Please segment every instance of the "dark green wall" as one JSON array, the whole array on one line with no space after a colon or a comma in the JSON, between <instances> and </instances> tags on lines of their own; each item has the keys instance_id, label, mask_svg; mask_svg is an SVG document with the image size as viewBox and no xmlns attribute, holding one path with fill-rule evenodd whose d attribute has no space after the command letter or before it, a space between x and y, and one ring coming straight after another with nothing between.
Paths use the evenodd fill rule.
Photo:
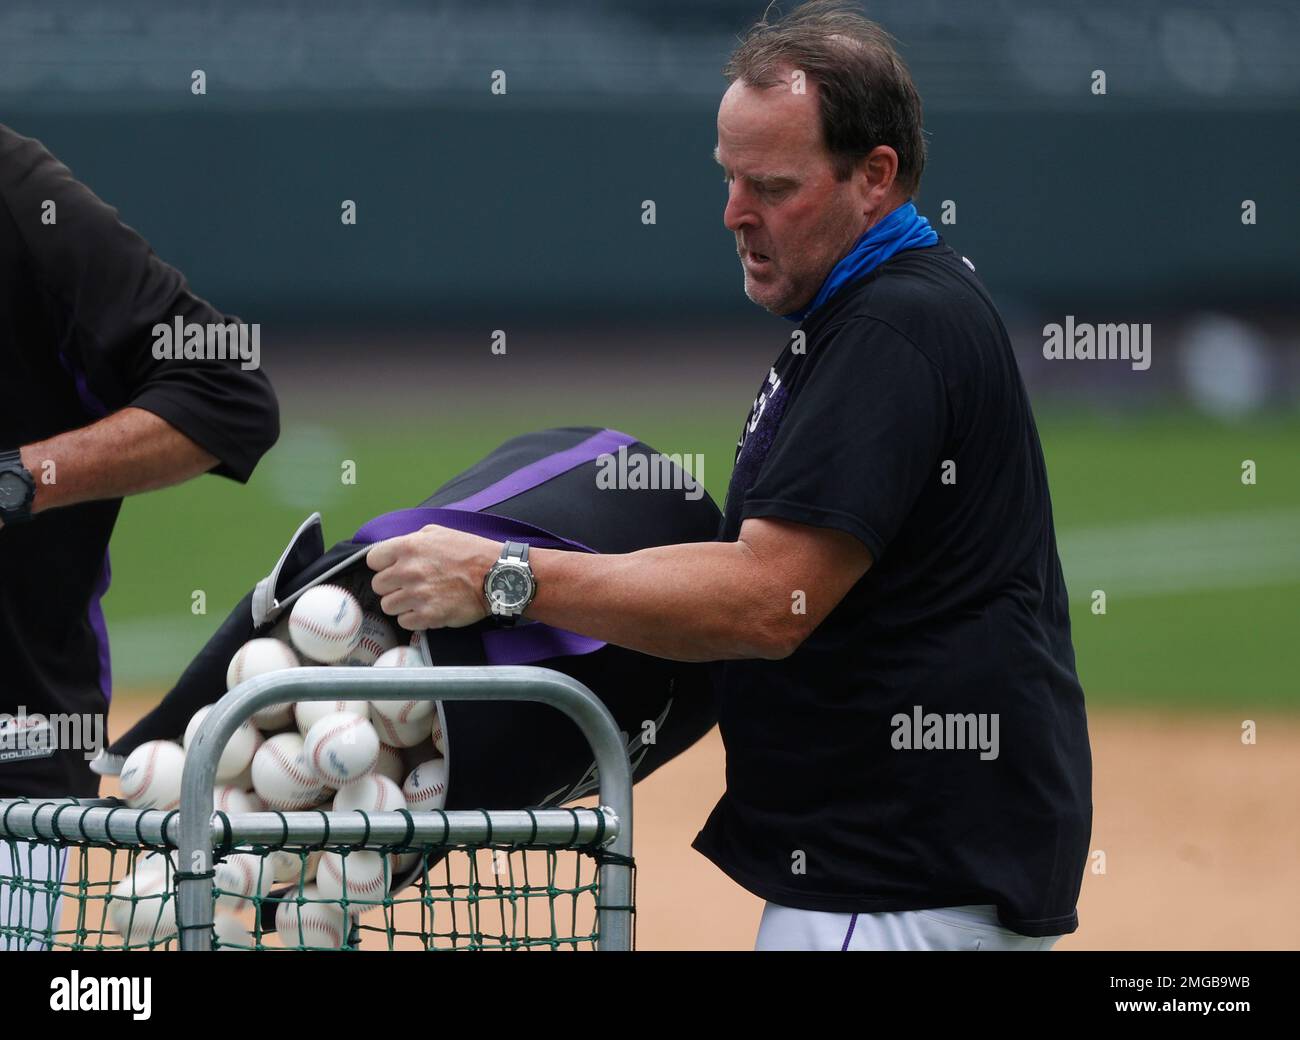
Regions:
<instances>
[{"instance_id":1,"label":"dark green wall","mask_svg":"<svg viewBox=\"0 0 1300 1040\"><path fill-rule=\"evenodd\" d=\"M7 111L2 118L18 131L40 138L218 306L252 320L382 323L505 319L519 313L665 318L685 310L727 316L747 311L730 237L720 223L725 190L712 159L713 109L527 109L502 101L465 109L80 114ZM937 224L942 199L958 202L958 224L940 230L971 259L999 299L1060 308L1141 304L1278 307L1293 301L1300 276L1296 169L1300 164L1300 115L1285 113L936 114L929 120L930 160L919 205ZM342 227L337 214L345 197L359 202L359 225ZM1242 226L1239 203L1247 197L1259 203L1259 225ZM639 205L648 197L658 204L658 225L642 226Z\"/></svg>"}]
</instances>

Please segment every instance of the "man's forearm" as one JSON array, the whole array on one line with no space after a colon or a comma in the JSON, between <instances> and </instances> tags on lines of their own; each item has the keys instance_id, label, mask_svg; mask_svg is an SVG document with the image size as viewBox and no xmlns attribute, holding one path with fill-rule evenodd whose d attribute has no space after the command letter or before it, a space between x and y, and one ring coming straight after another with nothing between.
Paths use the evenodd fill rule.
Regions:
<instances>
[{"instance_id":1,"label":"man's forearm","mask_svg":"<svg viewBox=\"0 0 1300 1040\"><path fill-rule=\"evenodd\" d=\"M210 470L218 460L163 419L146 410L127 407L91 425L21 448L22 461L35 478L37 488L32 512L89 501L115 498L170 486Z\"/></svg>"},{"instance_id":2,"label":"man's forearm","mask_svg":"<svg viewBox=\"0 0 1300 1040\"><path fill-rule=\"evenodd\" d=\"M764 571L751 548L743 542L703 542L650 548L627 554L600 555L554 550L532 549L529 559L538 582L538 593L525 617L664 658L690 661L753 658L778 658L790 652L791 621L788 594L765 587Z\"/></svg>"}]
</instances>

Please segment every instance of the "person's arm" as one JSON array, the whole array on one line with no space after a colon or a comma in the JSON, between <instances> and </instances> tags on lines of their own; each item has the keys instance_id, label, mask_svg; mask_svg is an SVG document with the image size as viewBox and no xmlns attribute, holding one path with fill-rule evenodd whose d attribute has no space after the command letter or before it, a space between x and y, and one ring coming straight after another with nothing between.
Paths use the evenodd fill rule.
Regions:
<instances>
[{"instance_id":1,"label":"person's arm","mask_svg":"<svg viewBox=\"0 0 1300 1040\"><path fill-rule=\"evenodd\" d=\"M539 589L526 617L646 653L675 660L778 659L791 655L870 567L871 557L860 541L844 532L772 519L746 519L736 541L662 546L614 557L535 549L529 555Z\"/></svg>"},{"instance_id":2,"label":"person's arm","mask_svg":"<svg viewBox=\"0 0 1300 1040\"><path fill-rule=\"evenodd\" d=\"M66 379L80 400L87 425L17 446L37 485L33 511L164 487L210 471L244 483L278 435L279 419L276 396L260 365L246 369L241 359L156 357L153 348L157 324L228 325L239 320L225 316L191 291L182 273L155 256L149 244L36 140L0 132L0 231L13 234L51 320L40 349L58 357L49 378Z\"/></svg>"},{"instance_id":3,"label":"person's arm","mask_svg":"<svg viewBox=\"0 0 1300 1040\"><path fill-rule=\"evenodd\" d=\"M531 549L529 558L539 589L524 617L659 657L689 661L756 658L777 659L788 656L827 615L871 565L871 556L858 539L842 531L772 519L746 519L735 542L706 542L654 547L631 553L602 555L541 549ZM380 543L368 553L368 564L378 572L371 583L384 611L409 630L468 625L488 615L482 580L501 552L501 543L432 525L412 534Z\"/></svg>"},{"instance_id":4,"label":"person's arm","mask_svg":"<svg viewBox=\"0 0 1300 1040\"><path fill-rule=\"evenodd\" d=\"M129 406L93 424L20 448L22 461L35 478L36 492L32 512L94 500L116 498L170 486L207 472L217 464L217 458L155 414Z\"/></svg>"}]
</instances>

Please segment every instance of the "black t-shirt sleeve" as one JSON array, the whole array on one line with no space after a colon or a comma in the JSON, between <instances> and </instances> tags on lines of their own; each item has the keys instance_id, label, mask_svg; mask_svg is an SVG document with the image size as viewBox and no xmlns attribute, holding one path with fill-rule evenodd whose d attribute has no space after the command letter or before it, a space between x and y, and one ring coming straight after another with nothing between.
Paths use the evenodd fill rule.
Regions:
<instances>
[{"instance_id":1,"label":"black t-shirt sleeve","mask_svg":"<svg viewBox=\"0 0 1300 1040\"><path fill-rule=\"evenodd\" d=\"M888 325L870 317L850 320L811 346L802 379L784 413L771 448L745 498L741 517L776 517L810 525L835 528L856 536L879 561L911 510L926 481L938 478L937 467L948 424L947 397L941 373L919 348Z\"/></svg>"},{"instance_id":2,"label":"black t-shirt sleeve","mask_svg":"<svg viewBox=\"0 0 1300 1040\"><path fill-rule=\"evenodd\" d=\"M182 274L156 256L147 242L37 141L6 133L2 156L5 169L0 190L47 305L61 327L60 341L49 345L83 382L90 397L106 413L130 406L153 412L219 459L215 472L244 482L279 435L278 403L268 378L260 368L243 369L239 360L191 358L158 359L153 356L154 326L175 320L203 325L237 323L191 292Z\"/></svg>"}]
</instances>

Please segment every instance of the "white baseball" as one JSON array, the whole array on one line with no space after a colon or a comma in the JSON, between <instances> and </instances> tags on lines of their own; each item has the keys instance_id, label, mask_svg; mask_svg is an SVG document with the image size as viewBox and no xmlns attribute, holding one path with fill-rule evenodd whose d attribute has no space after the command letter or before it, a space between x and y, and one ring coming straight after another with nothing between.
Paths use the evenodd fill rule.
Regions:
<instances>
[{"instance_id":1,"label":"white baseball","mask_svg":"<svg viewBox=\"0 0 1300 1040\"><path fill-rule=\"evenodd\" d=\"M405 700L371 700L371 715L372 719L378 714L389 720L404 723L414 722L419 723L427 719L435 712L436 701L425 699L421 700L411 699Z\"/></svg>"},{"instance_id":2,"label":"white baseball","mask_svg":"<svg viewBox=\"0 0 1300 1040\"><path fill-rule=\"evenodd\" d=\"M363 617L360 637L356 647L341 663L350 666L371 666L386 652L397 645L398 639L393 627L382 614L367 610Z\"/></svg>"},{"instance_id":3,"label":"white baseball","mask_svg":"<svg viewBox=\"0 0 1300 1040\"><path fill-rule=\"evenodd\" d=\"M265 637L250 640L242 645L229 662L226 680L228 690L254 677L272 672L299 667L300 661L293 648L277 639Z\"/></svg>"},{"instance_id":4,"label":"white baseball","mask_svg":"<svg viewBox=\"0 0 1300 1040\"><path fill-rule=\"evenodd\" d=\"M296 886L300 880L314 881L321 853L317 851L301 854L280 849L271 851L267 858L276 884L292 884Z\"/></svg>"},{"instance_id":5,"label":"white baseball","mask_svg":"<svg viewBox=\"0 0 1300 1040\"><path fill-rule=\"evenodd\" d=\"M249 765L235 777L226 782L226 786L230 786L246 792L252 791L253 786L252 782L251 765L251 760Z\"/></svg>"},{"instance_id":6,"label":"white baseball","mask_svg":"<svg viewBox=\"0 0 1300 1040\"><path fill-rule=\"evenodd\" d=\"M326 797L328 790L317 776L305 754L303 738L295 733L285 733L268 738L255 754L252 765L253 788L270 809L288 811L309 809Z\"/></svg>"},{"instance_id":7,"label":"white baseball","mask_svg":"<svg viewBox=\"0 0 1300 1040\"><path fill-rule=\"evenodd\" d=\"M432 741L439 754L445 756L446 750L441 717L435 713L432 723Z\"/></svg>"},{"instance_id":8,"label":"white baseball","mask_svg":"<svg viewBox=\"0 0 1300 1040\"><path fill-rule=\"evenodd\" d=\"M372 772L377 762L380 742L377 733L369 721L349 712L338 712L326 716L312 726L304 741L304 753L318 777L330 787L336 788Z\"/></svg>"},{"instance_id":9,"label":"white baseball","mask_svg":"<svg viewBox=\"0 0 1300 1040\"><path fill-rule=\"evenodd\" d=\"M228 913L218 912L213 917L214 948L223 951L253 950L255 944L252 934L236 917Z\"/></svg>"},{"instance_id":10,"label":"white baseball","mask_svg":"<svg viewBox=\"0 0 1300 1040\"><path fill-rule=\"evenodd\" d=\"M342 900L346 896L350 903L381 902L392 879L386 868L384 855L371 851L359 850L350 852L345 856L336 852L326 851L321 858L316 880L317 888L324 899ZM348 906L351 912L360 913L372 906Z\"/></svg>"},{"instance_id":11,"label":"white baseball","mask_svg":"<svg viewBox=\"0 0 1300 1040\"><path fill-rule=\"evenodd\" d=\"M434 701L396 700L371 701L371 718L383 740L395 747L414 747L425 739L428 727L423 721L433 709ZM408 646L397 646L384 653L375 663L374 667L418 667L422 664L418 651Z\"/></svg>"},{"instance_id":12,"label":"white baseball","mask_svg":"<svg viewBox=\"0 0 1300 1040\"><path fill-rule=\"evenodd\" d=\"M263 737L250 720L245 720L236 730L222 751L218 762L215 779L219 782L232 780L250 765ZM211 709L211 704L196 711L186 728L183 740L184 747L188 750L196 736L203 721Z\"/></svg>"},{"instance_id":13,"label":"white baseball","mask_svg":"<svg viewBox=\"0 0 1300 1040\"><path fill-rule=\"evenodd\" d=\"M271 636L251 640L243 645L232 659L227 674L227 690L240 683L254 676L301 666L301 660L289 641L287 616L272 631ZM293 704L289 702L270 706L253 713L252 723L263 732L281 729L292 722Z\"/></svg>"},{"instance_id":14,"label":"white baseball","mask_svg":"<svg viewBox=\"0 0 1300 1040\"><path fill-rule=\"evenodd\" d=\"M214 792L214 811L221 811L228 814L260 812L266 810L266 804L254 791L248 790L232 785L215 787Z\"/></svg>"},{"instance_id":15,"label":"white baseball","mask_svg":"<svg viewBox=\"0 0 1300 1040\"><path fill-rule=\"evenodd\" d=\"M383 741L395 747L413 747L429 739L430 727L427 714L422 718L414 719L404 718L401 702L371 702L371 720ZM418 704L422 702L405 702L409 704Z\"/></svg>"},{"instance_id":16,"label":"white baseball","mask_svg":"<svg viewBox=\"0 0 1300 1040\"><path fill-rule=\"evenodd\" d=\"M412 812L428 811L442 809L446 799L448 775L445 759L432 759L418 765L408 776L402 788L403 795L406 799L408 807Z\"/></svg>"},{"instance_id":17,"label":"white baseball","mask_svg":"<svg viewBox=\"0 0 1300 1040\"><path fill-rule=\"evenodd\" d=\"M421 667L422 663L418 650L410 646L395 646L378 657L374 663L374 667Z\"/></svg>"},{"instance_id":18,"label":"white baseball","mask_svg":"<svg viewBox=\"0 0 1300 1040\"><path fill-rule=\"evenodd\" d=\"M136 857L134 865L134 871L137 875L147 872L152 872L164 874L174 874L176 867L176 853L172 851L152 851Z\"/></svg>"},{"instance_id":19,"label":"white baseball","mask_svg":"<svg viewBox=\"0 0 1300 1040\"><path fill-rule=\"evenodd\" d=\"M323 898L315 885L308 885L303 888L302 899L309 901L300 905L296 893L281 902L276 910L276 930L286 946L340 949L346 944L349 925L341 906L335 903L314 902Z\"/></svg>"},{"instance_id":20,"label":"white baseball","mask_svg":"<svg viewBox=\"0 0 1300 1040\"><path fill-rule=\"evenodd\" d=\"M179 807L184 756L181 746L171 741L156 740L143 743L126 758L119 776L121 795L130 808L172 810Z\"/></svg>"},{"instance_id":21,"label":"white baseball","mask_svg":"<svg viewBox=\"0 0 1300 1040\"><path fill-rule=\"evenodd\" d=\"M407 770L403 762L399 749L383 742L382 737L374 773L386 777L394 782L399 788L405 777Z\"/></svg>"},{"instance_id":22,"label":"white baseball","mask_svg":"<svg viewBox=\"0 0 1300 1040\"><path fill-rule=\"evenodd\" d=\"M370 707L368 701L301 701L293 706L298 730L304 737L319 720L327 715L337 712L350 712L362 718L370 719Z\"/></svg>"},{"instance_id":23,"label":"white baseball","mask_svg":"<svg viewBox=\"0 0 1300 1040\"><path fill-rule=\"evenodd\" d=\"M374 772L341 786L335 795L332 807L337 812L361 810L368 812L394 811L407 808L406 801L397 783L385 776Z\"/></svg>"},{"instance_id":24,"label":"white baseball","mask_svg":"<svg viewBox=\"0 0 1300 1040\"><path fill-rule=\"evenodd\" d=\"M286 702L261 709L253 714L252 719L253 724L261 731L268 734L278 732L294 724L294 702Z\"/></svg>"},{"instance_id":25,"label":"white baseball","mask_svg":"<svg viewBox=\"0 0 1300 1040\"><path fill-rule=\"evenodd\" d=\"M176 896L172 893L171 874L160 865L151 867L139 861L135 872L128 875L113 888L108 907L109 925L132 946L148 943L159 943L176 936L178 929L176 914Z\"/></svg>"},{"instance_id":26,"label":"white baseball","mask_svg":"<svg viewBox=\"0 0 1300 1040\"><path fill-rule=\"evenodd\" d=\"M216 898L216 908L238 913L249 905L249 898L254 896L263 897L268 896L274 881L272 865L260 856L249 853L234 853L215 864L213 885L223 893Z\"/></svg>"},{"instance_id":27,"label":"white baseball","mask_svg":"<svg viewBox=\"0 0 1300 1040\"><path fill-rule=\"evenodd\" d=\"M330 664L343 660L355 649L360 638L362 622L362 610L355 596L342 586L327 583L313 587L304 592L295 603L290 614L290 635L296 650L317 663Z\"/></svg>"}]
</instances>

